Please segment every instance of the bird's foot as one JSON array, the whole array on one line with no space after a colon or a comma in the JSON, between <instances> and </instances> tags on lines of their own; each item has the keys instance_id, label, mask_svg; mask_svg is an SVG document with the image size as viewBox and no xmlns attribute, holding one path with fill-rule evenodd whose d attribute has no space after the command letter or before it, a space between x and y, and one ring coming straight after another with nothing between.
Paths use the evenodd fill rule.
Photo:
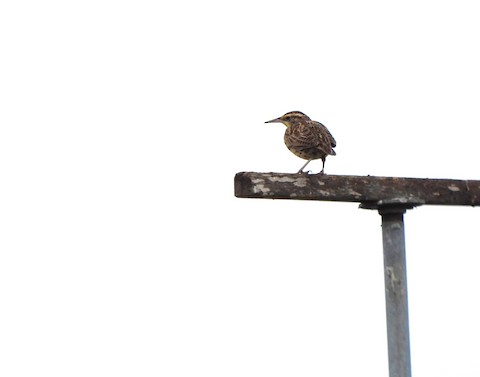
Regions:
<instances>
[{"instance_id":1,"label":"bird's foot","mask_svg":"<svg viewBox=\"0 0 480 377\"><path fill-rule=\"evenodd\" d=\"M319 175L325 175L323 168L318 174Z\"/></svg>"},{"instance_id":2,"label":"bird's foot","mask_svg":"<svg viewBox=\"0 0 480 377\"><path fill-rule=\"evenodd\" d=\"M307 174L311 173L311 170L303 171L302 169L298 171L297 174L309 175Z\"/></svg>"}]
</instances>

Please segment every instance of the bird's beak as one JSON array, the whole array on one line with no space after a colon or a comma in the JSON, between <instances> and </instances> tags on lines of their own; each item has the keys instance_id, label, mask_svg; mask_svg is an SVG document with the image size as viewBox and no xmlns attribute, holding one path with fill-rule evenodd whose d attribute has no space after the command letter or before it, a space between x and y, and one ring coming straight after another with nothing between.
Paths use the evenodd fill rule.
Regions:
<instances>
[{"instance_id":1,"label":"bird's beak","mask_svg":"<svg viewBox=\"0 0 480 377\"><path fill-rule=\"evenodd\" d=\"M281 120L278 118L264 122L267 123L274 123L279 122L280 124Z\"/></svg>"}]
</instances>

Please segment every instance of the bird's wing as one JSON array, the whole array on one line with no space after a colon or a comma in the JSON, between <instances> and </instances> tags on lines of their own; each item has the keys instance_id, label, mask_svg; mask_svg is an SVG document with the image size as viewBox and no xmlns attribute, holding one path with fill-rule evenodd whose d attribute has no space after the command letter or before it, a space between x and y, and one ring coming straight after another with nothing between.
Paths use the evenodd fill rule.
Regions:
<instances>
[{"instance_id":1,"label":"bird's wing","mask_svg":"<svg viewBox=\"0 0 480 377\"><path fill-rule=\"evenodd\" d=\"M315 121L312 122L323 130L322 131L328 140L332 148L336 147L336 142L334 138L327 128L327 127L322 124L322 123Z\"/></svg>"},{"instance_id":2,"label":"bird's wing","mask_svg":"<svg viewBox=\"0 0 480 377\"><path fill-rule=\"evenodd\" d=\"M332 149L330 140L325 132L322 131L322 128L312 122L302 124L292 127L288 127L286 131L286 138L288 138L288 144L293 147L300 149L317 148L322 150L327 154L332 154L336 153Z\"/></svg>"}]
</instances>

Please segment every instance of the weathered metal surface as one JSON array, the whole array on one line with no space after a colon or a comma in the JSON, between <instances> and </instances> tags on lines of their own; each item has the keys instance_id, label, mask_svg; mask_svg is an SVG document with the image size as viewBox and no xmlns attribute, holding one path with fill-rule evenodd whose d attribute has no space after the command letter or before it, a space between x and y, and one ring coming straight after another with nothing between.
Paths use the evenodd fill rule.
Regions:
<instances>
[{"instance_id":1,"label":"weathered metal surface","mask_svg":"<svg viewBox=\"0 0 480 377\"><path fill-rule=\"evenodd\" d=\"M389 368L389 377L411 377L411 370L409 332L408 303L404 227L403 214L406 210L396 206L386 206L379 209L382 219L382 233L383 243L385 288L388 346Z\"/></svg>"},{"instance_id":2,"label":"weathered metal surface","mask_svg":"<svg viewBox=\"0 0 480 377\"><path fill-rule=\"evenodd\" d=\"M363 176L316 175L298 174L271 173L242 172L235 175L235 196L243 198L259 198L358 202L363 203L366 208L377 208L378 203L382 201L395 201L402 203L445 205L465 205L476 206L480 205L480 180L431 179Z\"/></svg>"},{"instance_id":3,"label":"weathered metal surface","mask_svg":"<svg viewBox=\"0 0 480 377\"><path fill-rule=\"evenodd\" d=\"M389 366L389 377L411 377L406 266L404 225L403 216L406 210L422 204L445 205L461 205L476 206L480 205L480 180L428 179L363 176L344 176L268 173L243 172L235 175L235 196L243 198L260 198L360 202L363 209L377 209L382 217L382 227L384 262L385 292L386 302Z\"/></svg>"}]
</instances>

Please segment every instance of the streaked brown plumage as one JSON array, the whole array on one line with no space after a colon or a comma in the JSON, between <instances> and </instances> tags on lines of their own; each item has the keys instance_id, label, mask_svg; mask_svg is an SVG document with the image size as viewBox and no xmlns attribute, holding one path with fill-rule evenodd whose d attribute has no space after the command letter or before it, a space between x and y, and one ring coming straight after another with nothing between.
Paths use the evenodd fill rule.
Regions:
<instances>
[{"instance_id":1,"label":"streaked brown plumage","mask_svg":"<svg viewBox=\"0 0 480 377\"><path fill-rule=\"evenodd\" d=\"M336 141L326 127L322 124L316 121L311 120L308 116L298 111L292 111L280 117L266 122L271 123L277 122L282 123L287 126L284 137L285 144L289 150L297 156L308 161L302 167L297 173L302 173L304 169L310 161L317 159L322 159L323 164L320 174L324 174L325 158L329 155L337 155L333 149L336 145Z\"/></svg>"}]
</instances>

